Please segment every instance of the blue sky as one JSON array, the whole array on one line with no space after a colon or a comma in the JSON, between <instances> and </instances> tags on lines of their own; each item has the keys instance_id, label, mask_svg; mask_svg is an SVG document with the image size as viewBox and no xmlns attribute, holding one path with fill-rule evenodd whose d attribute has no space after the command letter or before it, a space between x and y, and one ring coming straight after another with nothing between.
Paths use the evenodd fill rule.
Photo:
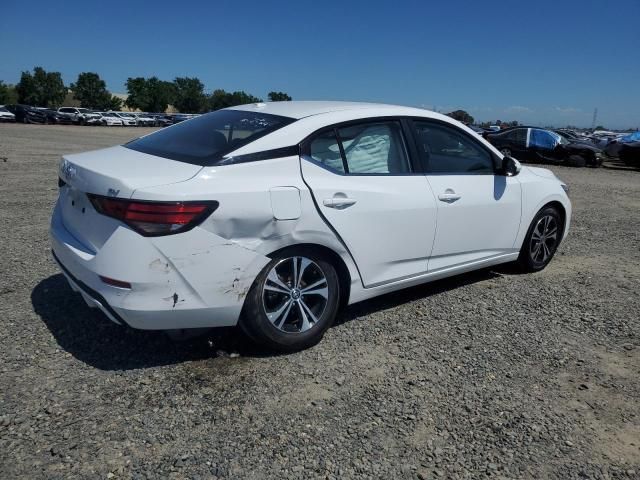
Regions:
<instances>
[{"instance_id":1,"label":"blue sky","mask_svg":"<svg viewBox=\"0 0 640 480\"><path fill-rule=\"evenodd\" d=\"M598 122L613 128L640 127L640 0L582 1L417 1L224 1L92 1L3 0L0 10L0 79L12 84L19 80L20 72L38 65L61 72L66 83L74 82L79 72L95 71L105 79L111 92L125 93L124 83L129 76L157 76L171 81L176 76L198 76L209 89L243 90L264 98L269 90L284 90L297 99L327 99L376 101L426 107L446 111L463 108L480 120L516 120L536 124L590 126L594 107L598 108Z\"/></svg>"}]
</instances>

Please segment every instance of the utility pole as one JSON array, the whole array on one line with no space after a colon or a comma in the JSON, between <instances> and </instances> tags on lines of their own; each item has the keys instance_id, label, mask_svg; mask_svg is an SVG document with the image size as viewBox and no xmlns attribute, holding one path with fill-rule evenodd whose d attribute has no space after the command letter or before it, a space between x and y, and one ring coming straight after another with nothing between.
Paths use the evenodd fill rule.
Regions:
<instances>
[{"instance_id":1,"label":"utility pole","mask_svg":"<svg viewBox=\"0 0 640 480\"><path fill-rule=\"evenodd\" d=\"M594 110L593 115L591 128L592 130L595 128L597 119L597 115L598 111L597 106Z\"/></svg>"}]
</instances>

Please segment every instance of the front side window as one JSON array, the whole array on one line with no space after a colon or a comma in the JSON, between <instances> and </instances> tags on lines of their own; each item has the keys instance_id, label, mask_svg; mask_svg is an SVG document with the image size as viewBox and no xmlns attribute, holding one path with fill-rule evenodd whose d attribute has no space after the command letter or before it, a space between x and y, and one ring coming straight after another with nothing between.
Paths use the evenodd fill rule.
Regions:
<instances>
[{"instance_id":1,"label":"front side window","mask_svg":"<svg viewBox=\"0 0 640 480\"><path fill-rule=\"evenodd\" d=\"M223 156L249 143L291 123L296 120L291 118L261 113L236 110L219 110L174 125L170 127L132 141L123 146L144 153L183 162L205 166L217 165L221 160Z\"/></svg>"},{"instance_id":2,"label":"front side window","mask_svg":"<svg viewBox=\"0 0 640 480\"><path fill-rule=\"evenodd\" d=\"M552 134L548 131L536 129L531 129L530 140L530 146L536 147L547 150L553 150L559 142L557 134Z\"/></svg>"},{"instance_id":3,"label":"front side window","mask_svg":"<svg viewBox=\"0 0 640 480\"><path fill-rule=\"evenodd\" d=\"M490 153L477 144L465 135L452 127L435 123L415 121L414 124L416 129L420 151L426 160L428 172L438 174L494 174L494 164Z\"/></svg>"}]
</instances>

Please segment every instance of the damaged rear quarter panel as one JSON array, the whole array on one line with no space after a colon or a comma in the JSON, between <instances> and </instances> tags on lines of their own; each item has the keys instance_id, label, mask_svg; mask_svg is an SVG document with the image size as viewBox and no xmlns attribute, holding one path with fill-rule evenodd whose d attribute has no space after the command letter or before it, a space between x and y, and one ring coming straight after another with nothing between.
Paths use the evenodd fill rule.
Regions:
<instances>
[{"instance_id":1,"label":"damaged rear quarter panel","mask_svg":"<svg viewBox=\"0 0 640 480\"><path fill-rule=\"evenodd\" d=\"M319 215L310 192L300 175L300 157L293 156L247 163L203 168L194 178L184 182L136 191L132 198L165 201L186 201L209 200L219 202L219 206L200 226L185 234L154 238L154 243L169 259L191 285L207 285L197 291L209 306L218 302L243 302L254 278L269 261L269 255L280 249L298 244L319 244L331 249L343 258L351 275L353 288L360 282L356 266L347 251ZM286 219L278 220L273 208L272 191L298 191L295 196L298 204L289 209L279 204L279 210L286 210ZM290 215L290 210L299 210L300 214ZM188 248L181 243L188 237Z\"/></svg>"},{"instance_id":2,"label":"damaged rear quarter panel","mask_svg":"<svg viewBox=\"0 0 640 480\"><path fill-rule=\"evenodd\" d=\"M222 307L241 306L257 273L268 263L269 259L252 250L199 228L196 228L184 235L160 237L154 239L154 243L167 259L173 268L195 292L206 307ZM188 242L188 248L185 248L184 240ZM177 291L178 297L182 293Z\"/></svg>"}]
</instances>

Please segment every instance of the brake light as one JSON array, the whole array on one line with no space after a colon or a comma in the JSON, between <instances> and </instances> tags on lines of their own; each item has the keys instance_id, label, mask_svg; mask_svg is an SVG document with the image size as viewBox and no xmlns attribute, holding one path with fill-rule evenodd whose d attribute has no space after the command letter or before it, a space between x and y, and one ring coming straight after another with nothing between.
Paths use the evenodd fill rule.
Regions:
<instances>
[{"instance_id":1,"label":"brake light","mask_svg":"<svg viewBox=\"0 0 640 480\"><path fill-rule=\"evenodd\" d=\"M189 230L198 225L218 207L218 202L213 201L193 202L160 202L120 199L88 194L89 199L98 213L120 220L137 232L144 236L158 236L179 233Z\"/></svg>"}]
</instances>

